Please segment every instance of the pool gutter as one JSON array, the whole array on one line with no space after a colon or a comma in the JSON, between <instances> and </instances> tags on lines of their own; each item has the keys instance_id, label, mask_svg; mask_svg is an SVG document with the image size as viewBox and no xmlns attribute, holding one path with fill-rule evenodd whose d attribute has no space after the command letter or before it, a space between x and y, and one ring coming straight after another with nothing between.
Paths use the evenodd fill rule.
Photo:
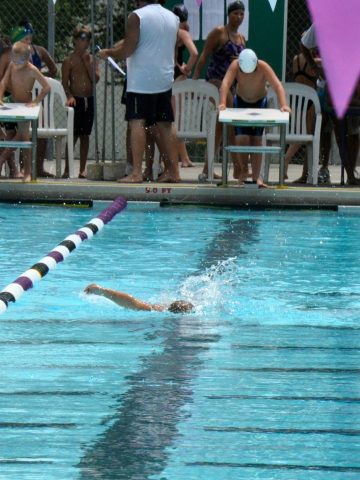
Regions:
<instances>
[{"instance_id":1,"label":"pool gutter","mask_svg":"<svg viewBox=\"0 0 360 480\"><path fill-rule=\"evenodd\" d=\"M124 196L130 201L159 202L163 204L186 204L224 206L240 208L284 208L335 209L339 206L360 206L360 189L349 187L291 187L259 189L256 185L246 185L242 188L231 184L226 187L207 184L188 183L172 184L146 183L130 185L104 181L75 180L39 180L35 182L25 183L14 180L0 182L0 201L13 202L75 202L85 202L99 200L113 200L119 195Z\"/></svg>"}]
</instances>

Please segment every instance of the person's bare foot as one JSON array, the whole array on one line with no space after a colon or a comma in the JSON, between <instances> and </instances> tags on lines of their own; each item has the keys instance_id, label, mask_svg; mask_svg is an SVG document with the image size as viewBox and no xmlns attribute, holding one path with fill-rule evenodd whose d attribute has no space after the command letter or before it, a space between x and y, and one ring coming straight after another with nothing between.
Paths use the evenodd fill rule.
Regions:
<instances>
[{"instance_id":1,"label":"person's bare foot","mask_svg":"<svg viewBox=\"0 0 360 480\"><path fill-rule=\"evenodd\" d=\"M141 183L143 182L143 178L142 175L140 176L132 174L122 178L118 179L117 182L120 183Z\"/></svg>"},{"instance_id":2,"label":"person's bare foot","mask_svg":"<svg viewBox=\"0 0 360 480\"><path fill-rule=\"evenodd\" d=\"M306 184L307 182L307 175L302 175L302 176L295 180L290 183L294 184Z\"/></svg>"},{"instance_id":3,"label":"person's bare foot","mask_svg":"<svg viewBox=\"0 0 360 480\"><path fill-rule=\"evenodd\" d=\"M28 175L24 175L23 179L22 180L24 183L29 182L31 182L31 176L29 173Z\"/></svg>"},{"instance_id":4,"label":"person's bare foot","mask_svg":"<svg viewBox=\"0 0 360 480\"><path fill-rule=\"evenodd\" d=\"M259 188L268 188L268 185L264 183L263 179L260 176L256 181L257 184Z\"/></svg>"},{"instance_id":5,"label":"person's bare foot","mask_svg":"<svg viewBox=\"0 0 360 480\"><path fill-rule=\"evenodd\" d=\"M346 183L348 184L346 185L354 185L359 186L360 184L360 179L356 178L355 177L355 176L351 178L348 178Z\"/></svg>"},{"instance_id":6,"label":"person's bare foot","mask_svg":"<svg viewBox=\"0 0 360 480\"><path fill-rule=\"evenodd\" d=\"M174 175L173 175L168 172L164 172L158 179L157 181L160 183L178 183L182 180Z\"/></svg>"},{"instance_id":7,"label":"person's bare foot","mask_svg":"<svg viewBox=\"0 0 360 480\"><path fill-rule=\"evenodd\" d=\"M9 178L14 179L23 179L24 176L23 175L20 171L16 171L14 172L10 172Z\"/></svg>"},{"instance_id":8,"label":"person's bare foot","mask_svg":"<svg viewBox=\"0 0 360 480\"><path fill-rule=\"evenodd\" d=\"M153 181L153 175L151 170L149 169L145 169L142 175L143 179L143 181Z\"/></svg>"},{"instance_id":9,"label":"person's bare foot","mask_svg":"<svg viewBox=\"0 0 360 480\"><path fill-rule=\"evenodd\" d=\"M187 168L192 167L194 166L190 159L186 159L188 160L182 160L181 165L182 168Z\"/></svg>"},{"instance_id":10,"label":"person's bare foot","mask_svg":"<svg viewBox=\"0 0 360 480\"><path fill-rule=\"evenodd\" d=\"M222 176L217 174L214 171L213 175L213 179L216 180L222 180ZM202 172L204 176L205 174L207 179L208 177L208 172L204 171Z\"/></svg>"}]
</instances>

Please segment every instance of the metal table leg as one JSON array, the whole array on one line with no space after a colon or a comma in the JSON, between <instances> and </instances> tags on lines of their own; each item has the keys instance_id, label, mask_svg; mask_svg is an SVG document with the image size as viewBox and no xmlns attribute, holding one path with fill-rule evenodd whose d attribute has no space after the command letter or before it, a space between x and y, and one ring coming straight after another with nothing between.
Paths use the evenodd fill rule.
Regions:
<instances>
[{"instance_id":1,"label":"metal table leg","mask_svg":"<svg viewBox=\"0 0 360 480\"><path fill-rule=\"evenodd\" d=\"M228 152L226 148L227 144L227 127L226 123L223 123L223 146L222 153L223 151L222 166L222 186L226 186L228 181L228 173L227 175L228 169Z\"/></svg>"},{"instance_id":2,"label":"metal table leg","mask_svg":"<svg viewBox=\"0 0 360 480\"><path fill-rule=\"evenodd\" d=\"M286 124L280 125L280 141L279 162L279 187L283 186L284 182L285 170L285 145L286 129L286 125L284 125Z\"/></svg>"},{"instance_id":3,"label":"metal table leg","mask_svg":"<svg viewBox=\"0 0 360 480\"><path fill-rule=\"evenodd\" d=\"M36 119L31 121L32 129L32 140L31 138L32 144L32 160L31 179L32 181L36 181L37 177L37 134L38 120Z\"/></svg>"}]
</instances>

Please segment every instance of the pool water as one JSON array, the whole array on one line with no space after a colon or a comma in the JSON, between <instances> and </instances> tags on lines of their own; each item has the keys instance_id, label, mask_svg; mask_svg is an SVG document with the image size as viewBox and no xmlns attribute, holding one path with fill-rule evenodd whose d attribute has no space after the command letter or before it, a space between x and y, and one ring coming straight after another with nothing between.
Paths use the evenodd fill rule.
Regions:
<instances>
[{"instance_id":1,"label":"pool water","mask_svg":"<svg viewBox=\"0 0 360 480\"><path fill-rule=\"evenodd\" d=\"M91 240L82 245L0 316L1 375L0 380L0 480L93 480L189 480L290 479L339 480L360 478L360 281L359 216L344 213L311 211L241 211L224 209L131 204ZM97 202L92 210L0 205L1 244L0 249L1 289L14 280L64 239L102 211L109 204ZM93 282L128 292L150 302L165 302L181 297L195 303L195 312L189 315L127 311L104 299L83 295L84 286Z\"/></svg>"}]
</instances>

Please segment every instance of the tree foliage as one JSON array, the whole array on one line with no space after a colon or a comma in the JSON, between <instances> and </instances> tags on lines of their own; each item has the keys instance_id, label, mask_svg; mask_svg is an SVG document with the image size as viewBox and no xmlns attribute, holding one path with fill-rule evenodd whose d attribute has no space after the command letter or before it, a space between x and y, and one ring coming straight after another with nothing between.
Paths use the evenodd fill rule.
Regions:
<instances>
[{"instance_id":1,"label":"tree foliage","mask_svg":"<svg viewBox=\"0 0 360 480\"><path fill-rule=\"evenodd\" d=\"M72 48L72 31L78 25L83 24L91 27L91 10L93 1L94 13L94 31L96 42L105 47L108 29L107 18L108 0L57 0L55 6L55 60L60 63ZM4 35L9 35L12 29L22 18L28 18L35 30L34 43L47 47L48 45L48 0L2 0L3 11L6 11L6 15L0 15L0 32ZM113 0L113 29L115 42L124 37L125 28L125 14L126 0ZM136 0L127 0L127 9L129 13L138 6Z\"/></svg>"}]
</instances>

